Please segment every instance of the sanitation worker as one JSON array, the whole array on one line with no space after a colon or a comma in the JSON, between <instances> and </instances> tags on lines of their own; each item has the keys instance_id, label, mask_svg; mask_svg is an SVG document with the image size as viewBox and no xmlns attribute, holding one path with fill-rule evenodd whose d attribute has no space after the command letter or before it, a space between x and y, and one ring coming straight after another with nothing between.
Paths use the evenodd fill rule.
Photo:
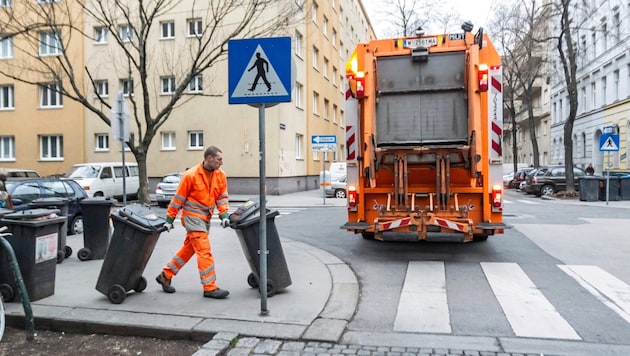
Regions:
<instances>
[{"instance_id":1,"label":"sanitation worker","mask_svg":"<svg viewBox=\"0 0 630 356\"><path fill-rule=\"evenodd\" d=\"M204 150L204 160L198 165L186 171L182 177L175 195L171 200L168 207L165 227L169 232L173 227L173 223L179 211L182 211L181 222L186 231L186 235L183 245L163 268L162 273L155 278L165 293L175 293L175 289L171 284L171 280L184 266L195 253L201 282L203 289L203 296L208 298L223 299L229 295L229 291L221 289L217 286L214 260L211 250L209 235L210 223L215 207L218 211L222 227L226 228L229 224L228 213L228 193L226 175L224 171L220 168L223 163L222 151L213 145Z\"/></svg>"}]
</instances>

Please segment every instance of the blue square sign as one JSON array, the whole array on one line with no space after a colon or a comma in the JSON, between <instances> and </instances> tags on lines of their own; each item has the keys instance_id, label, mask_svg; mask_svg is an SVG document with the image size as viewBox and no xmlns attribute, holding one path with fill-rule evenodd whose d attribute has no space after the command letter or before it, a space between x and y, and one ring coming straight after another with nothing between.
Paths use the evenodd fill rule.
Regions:
<instances>
[{"instance_id":1,"label":"blue square sign","mask_svg":"<svg viewBox=\"0 0 630 356\"><path fill-rule=\"evenodd\" d=\"M228 78L229 104L253 104L287 102L291 101L292 84L291 75L291 61L292 57L290 37L277 37L273 38L258 38L234 40L228 40Z\"/></svg>"}]
</instances>

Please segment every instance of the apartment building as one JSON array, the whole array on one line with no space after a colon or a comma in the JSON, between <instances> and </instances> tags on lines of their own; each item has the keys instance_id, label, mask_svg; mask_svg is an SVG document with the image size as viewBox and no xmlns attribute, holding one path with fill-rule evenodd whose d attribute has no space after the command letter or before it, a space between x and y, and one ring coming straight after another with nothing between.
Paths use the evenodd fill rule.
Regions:
<instances>
[{"instance_id":1,"label":"apartment building","mask_svg":"<svg viewBox=\"0 0 630 356\"><path fill-rule=\"evenodd\" d=\"M80 36L70 36L70 30L66 27L55 27L46 20L55 1L24 1L2 0L0 4L0 166L8 168L26 168L33 169L44 175L62 174L68 171L73 163L81 162L85 156L85 148L83 144L85 132L85 111L82 105L61 95L60 90L70 85L66 78L49 76L47 68L56 68L59 62L70 62L81 66L84 61L84 53L83 42ZM63 16L77 26L82 26L81 12L73 3L69 3ZM28 32L13 36L20 29L36 23L40 24ZM20 77L22 81L17 80L12 77Z\"/></svg>"},{"instance_id":2,"label":"apartment building","mask_svg":"<svg viewBox=\"0 0 630 356\"><path fill-rule=\"evenodd\" d=\"M312 152L311 139L312 135L337 135L338 151L326 153L327 162L345 159L345 62L358 42L364 42L376 37L360 0L302 1L285 0L273 3L271 11L254 18L262 24L274 20L273 7L295 6L296 10L272 36L290 36L295 76L291 103L282 103L265 109L265 149L267 194L276 194L318 188L323 154ZM146 39L146 58L153 64L146 75L150 101L141 95L140 81L122 50L138 44L135 20L120 16L112 27L87 12L72 15L85 23L74 27L83 30L83 34L61 34L73 39L62 46L64 53L79 53L73 62L79 75L90 76L81 82L89 104L105 112L114 107L118 94L122 93L129 110L137 110L147 103L154 112L172 99L176 83L184 74L182 69L191 61L190 49L203 32L213 30L209 24L212 16L207 4L186 0L177 7L161 14ZM224 151L224 165L232 193L257 193L259 185L259 110L253 106L228 104L228 60L223 60L191 79L183 99L170 114L170 118L159 127L147 152L147 176L154 179L167 173L181 171L200 163L205 146L216 145ZM41 105L22 106L22 97L40 98L34 87L0 76L0 91L2 98L0 112L0 159L13 165L38 169L43 175L64 173L75 162L120 161L124 152L126 161L134 161L134 157L99 115L64 97L55 97L54 110ZM136 143L143 137L146 124L136 125L131 114L130 141ZM0 64L13 58L5 48L12 39L2 39ZM65 7L64 0L37 0L39 5ZM48 150L56 153L51 159L43 145L51 140L58 145ZM11 0L3 0L2 6L14 6ZM48 118L53 114L63 119ZM51 161L55 165L42 165Z\"/></svg>"},{"instance_id":3,"label":"apartment building","mask_svg":"<svg viewBox=\"0 0 630 356\"><path fill-rule=\"evenodd\" d=\"M574 37L579 51L578 68L578 109L573 131L573 162L581 168L593 163L596 175L607 169L629 169L628 152L630 145L630 6L627 1L617 0L599 0L586 3L581 2L575 10L575 22L580 25ZM565 145L564 138L564 125L568 117L569 105L567 90L559 67L553 79L551 119L551 156L554 163L564 162ZM618 151L610 152L600 150L600 138L604 132L605 128L609 128L620 137Z\"/></svg>"}]
</instances>

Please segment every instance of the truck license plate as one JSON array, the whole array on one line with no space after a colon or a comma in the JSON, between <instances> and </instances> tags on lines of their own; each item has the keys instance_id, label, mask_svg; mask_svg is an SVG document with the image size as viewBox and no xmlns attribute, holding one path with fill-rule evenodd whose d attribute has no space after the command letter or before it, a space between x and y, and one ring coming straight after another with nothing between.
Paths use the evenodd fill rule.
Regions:
<instances>
[{"instance_id":1,"label":"truck license plate","mask_svg":"<svg viewBox=\"0 0 630 356\"><path fill-rule=\"evenodd\" d=\"M430 37L426 38L421 38L411 39L405 40L404 45L404 47L409 48L425 47L436 46L437 44L437 38L435 37Z\"/></svg>"}]
</instances>

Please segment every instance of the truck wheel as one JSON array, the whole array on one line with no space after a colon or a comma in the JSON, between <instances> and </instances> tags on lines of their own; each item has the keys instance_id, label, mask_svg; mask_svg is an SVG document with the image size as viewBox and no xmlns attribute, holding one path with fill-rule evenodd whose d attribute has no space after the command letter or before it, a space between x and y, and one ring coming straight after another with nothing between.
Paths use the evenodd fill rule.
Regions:
<instances>
[{"instance_id":1,"label":"truck wheel","mask_svg":"<svg viewBox=\"0 0 630 356\"><path fill-rule=\"evenodd\" d=\"M545 185L541 188L540 193L540 195L549 196L553 195L555 192L555 190L553 186L549 185Z\"/></svg>"},{"instance_id":2,"label":"truck wheel","mask_svg":"<svg viewBox=\"0 0 630 356\"><path fill-rule=\"evenodd\" d=\"M488 240L488 235L480 234L476 234L474 235L473 236L473 241L483 242Z\"/></svg>"}]
</instances>

